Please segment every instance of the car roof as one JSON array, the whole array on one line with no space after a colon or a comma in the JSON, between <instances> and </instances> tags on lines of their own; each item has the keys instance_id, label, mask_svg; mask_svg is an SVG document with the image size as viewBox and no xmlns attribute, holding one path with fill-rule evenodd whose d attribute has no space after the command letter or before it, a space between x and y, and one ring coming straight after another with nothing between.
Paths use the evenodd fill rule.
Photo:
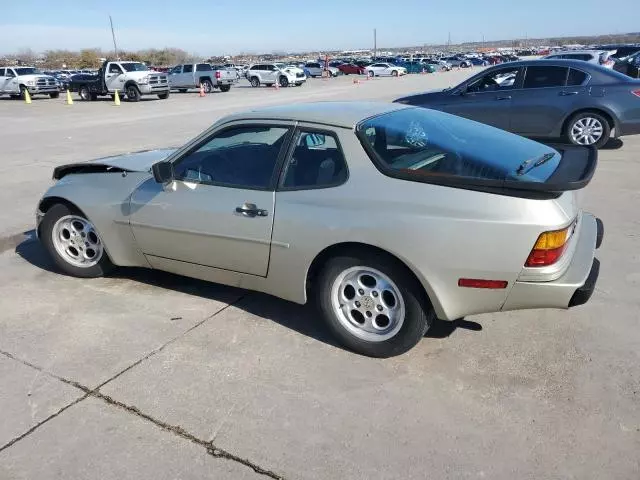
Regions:
<instances>
[{"instance_id":1,"label":"car roof","mask_svg":"<svg viewBox=\"0 0 640 480\"><path fill-rule=\"evenodd\" d=\"M564 55L569 54L585 54L583 53L596 54L607 53L611 52L611 50L599 49L591 49L587 50L565 50L555 51L549 54L550 55L556 55L560 54Z\"/></svg>"},{"instance_id":2,"label":"car roof","mask_svg":"<svg viewBox=\"0 0 640 480\"><path fill-rule=\"evenodd\" d=\"M256 120L291 120L329 125L346 128L352 128L360 122L365 119L382 114L407 108L412 108L401 104L378 102L317 102L313 103L302 103L260 108L243 112L226 117L225 121L243 120L247 119Z\"/></svg>"},{"instance_id":3,"label":"car roof","mask_svg":"<svg viewBox=\"0 0 640 480\"><path fill-rule=\"evenodd\" d=\"M490 68L495 69L509 67L518 67L538 65L560 66L565 67L571 67L583 69L604 68L594 64L580 60L566 59L548 59L527 60L522 60L502 63Z\"/></svg>"}]
</instances>

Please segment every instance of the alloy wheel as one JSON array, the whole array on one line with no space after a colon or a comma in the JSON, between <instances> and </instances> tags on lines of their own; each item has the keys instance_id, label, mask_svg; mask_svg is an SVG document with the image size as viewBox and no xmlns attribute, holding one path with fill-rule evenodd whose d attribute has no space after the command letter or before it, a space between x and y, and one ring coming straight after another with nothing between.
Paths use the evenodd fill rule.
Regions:
<instances>
[{"instance_id":1,"label":"alloy wheel","mask_svg":"<svg viewBox=\"0 0 640 480\"><path fill-rule=\"evenodd\" d=\"M345 270L336 277L331 287L331 301L334 313L339 322L354 335L364 340L375 342L380 342L390 339L399 332L403 324L406 310L403 297L397 285L385 274L372 268L364 266L355 266Z\"/></svg>"},{"instance_id":2,"label":"alloy wheel","mask_svg":"<svg viewBox=\"0 0 640 480\"><path fill-rule=\"evenodd\" d=\"M58 255L68 263L77 267L88 268L97 264L100 260L104 252L103 245L97 232L92 224L86 219L76 215L68 215L57 220L52 229L51 233L53 245Z\"/></svg>"},{"instance_id":3,"label":"alloy wheel","mask_svg":"<svg viewBox=\"0 0 640 480\"><path fill-rule=\"evenodd\" d=\"M573 123L570 133L571 139L574 143L581 145L592 145L598 142L602 136L604 131L604 127L599 119L588 116L579 118L579 119Z\"/></svg>"}]
</instances>

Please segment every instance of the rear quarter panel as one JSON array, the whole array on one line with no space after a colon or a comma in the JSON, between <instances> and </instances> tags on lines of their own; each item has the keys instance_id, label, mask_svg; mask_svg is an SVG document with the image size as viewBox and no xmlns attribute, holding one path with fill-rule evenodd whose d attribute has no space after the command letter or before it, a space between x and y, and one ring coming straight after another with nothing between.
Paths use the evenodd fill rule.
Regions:
<instances>
[{"instance_id":1,"label":"rear quarter panel","mask_svg":"<svg viewBox=\"0 0 640 480\"><path fill-rule=\"evenodd\" d=\"M498 311L504 302L539 234L568 224L574 211L573 201L533 200L489 194L390 178L378 171L366 154L352 130L338 128L337 133L348 162L349 178L345 184L333 188L277 193L272 252L268 278L274 294L302 303L306 300L305 282L308 269L315 257L324 249L338 243L357 242L378 247L396 256L412 270L425 288L439 317L445 319L456 319L468 314ZM502 290L471 289L458 287L458 278L507 280L509 287Z\"/></svg>"}]
</instances>

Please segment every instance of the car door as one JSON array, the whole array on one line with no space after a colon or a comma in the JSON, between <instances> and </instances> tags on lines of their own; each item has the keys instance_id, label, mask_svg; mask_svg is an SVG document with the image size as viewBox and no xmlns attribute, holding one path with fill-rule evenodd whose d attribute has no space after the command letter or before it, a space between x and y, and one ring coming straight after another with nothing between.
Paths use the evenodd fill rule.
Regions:
<instances>
[{"instance_id":1,"label":"car door","mask_svg":"<svg viewBox=\"0 0 640 480\"><path fill-rule=\"evenodd\" d=\"M194 79L193 64L184 64L183 67L182 72L179 76L179 80L180 84L183 88L192 88L196 86L199 86Z\"/></svg>"},{"instance_id":2,"label":"car door","mask_svg":"<svg viewBox=\"0 0 640 480\"><path fill-rule=\"evenodd\" d=\"M180 87L181 85L180 80L180 76L182 72L182 65L177 65L171 69L168 75L168 79L171 86L172 87Z\"/></svg>"},{"instance_id":3,"label":"car door","mask_svg":"<svg viewBox=\"0 0 640 480\"><path fill-rule=\"evenodd\" d=\"M172 160L175 179L167 185L157 184L153 178L145 182L132 194L130 224L137 243L151 264L167 259L254 275L267 276L275 202L275 190L280 164L291 135L292 127L288 122L274 122L249 124L245 122L232 123L215 130Z\"/></svg>"},{"instance_id":4,"label":"car door","mask_svg":"<svg viewBox=\"0 0 640 480\"><path fill-rule=\"evenodd\" d=\"M588 75L578 69L559 66L539 65L531 65L526 67L522 88L512 91L511 130L516 133L532 136L548 136L559 129L568 112L572 111L574 105L580 104L588 93L585 85L588 80Z\"/></svg>"},{"instance_id":5,"label":"car door","mask_svg":"<svg viewBox=\"0 0 640 480\"><path fill-rule=\"evenodd\" d=\"M20 87L19 85L17 72L14 69L6 67L5 72L4 93L16 94L20 92Z\"/></svg>"},{"instance_id":6,"label":"car door","mask_svg":"<svg viewBox=\"0 0 640 480\"><path fill-rule=\"evenodd\" d=\"M109 63L106 70L105 75L105 83L108 91L112 92L116 90L122 91L124 86L124 73L121 67L117 64L113 63Z\"/></svg>"},{"instance_id":7,"label":"car door","mask_svg":"<svg viewBox=\"0 0 640 480\"><path fill-rule=\"evenodd\" d=\"M521 79L522 69L518 67L503 67L489 72L473 79L468 83L452 91L442 105L434 107L446 112L506 130L510 130L510 118L513 92L517 87Z\"/></svg>"},{"instance_id":8,"label":"car door","mask_svg":"<svg viewBox=\"0 0 640 480\"><path fill-rule=\"evenodd\" d=\"M5 68L0 68L0 93L3 93L5 90L5 83L6 83L8 79L5 75Z\"/></svg>"}]
</instances>

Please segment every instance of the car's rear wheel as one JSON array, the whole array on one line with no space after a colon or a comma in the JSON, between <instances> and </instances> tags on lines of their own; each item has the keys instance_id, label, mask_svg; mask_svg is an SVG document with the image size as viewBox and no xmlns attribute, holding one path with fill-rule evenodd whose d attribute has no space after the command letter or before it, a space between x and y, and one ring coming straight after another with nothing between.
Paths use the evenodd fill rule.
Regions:
<instances>
[{"instance_id":1,"label":"car's rear wheel","mask_svg":"<svg viewBox=\"0 0 640 480\"><path fill-rule=\"evenodd\" d=\"M212 92L213 88L212 83L208 80L204 80L202 83L203 88L204 92L208 94Z\"/></svg>"},{"instance_id":2,"label":"car's rear wheel","mask_svg":"<svg viewBox=\"0 0 640 480\"><path fill-rule=\"evenodd\" d=\"M78 91L78 93L80 97L83 101L88 101L92 100L90 92L87 86L81 86Z\"/></svg>"},{"instance_id":3,"label":"car's rear wheel","mask_svg":"<svg viewBox=\"0 0 640 480\"><path fill-rule=\"evenodd\" d=\"M229 92L231 88L231 85L221 85L220 88L221 92Z\"/></svg>"},{"instance_id":4,"label":"car's rear wheel","mask_svg":"<svg viewBox=\"0 0 640 480\"><path fill-rule=\"evenodd\" d=\"M170 95L170 93L168 90L167 92L160 94L158 94L158 98L164 100L164 99L168 99Z\"/></svg>"},{"instance_id":5,"label":"car's rear wheel","mask_svg":"<svg viewBox=\"0 0 640 480\"><path fill-rule=\"evenodd\" d=\"M40 238L45 248L59 269L69 275L77 277L88 278L103 276L114 268L106 252L101 238L93 224L81 213L63 204L57 204L50 208L46 213L40 225Z\"/></svg>"},{"instance_id":6,"label":"car's rear wheel","mask_svg":"<svg viewBox=\"0 0 640 480\"><path fill-rule=\"evenodd\" d=\"M567 124L567 128L566 132L568 141L574 145L602 147L609 140L611 129L608 121L601 115L595 112L582 112L573 116Z\"/></svg>"},{"instance_id":7,"label":"car's rear wheel","mask_svg":"<svg viewBox=\"0 0 640 480\"><path fill-rule=\"evenodd\" d=\"M344 253L327 261L315 284L317 302L327 324L341 344L360 354L376 357L390 357L404 353L417 344L424 335L436 317L421 287L405 266L392 258L365 250Z\"/></svg>"},{"instance_id":8,"label":"car's rear wheel","mask_svg":"<svg viewBox=\"0 0 640 480\"><path fill-rule=\"evenodd\" d=\"M50 98L54 99L59 98L59 92L53 92L49 94Z\"/></svg>"}]
</instances>

